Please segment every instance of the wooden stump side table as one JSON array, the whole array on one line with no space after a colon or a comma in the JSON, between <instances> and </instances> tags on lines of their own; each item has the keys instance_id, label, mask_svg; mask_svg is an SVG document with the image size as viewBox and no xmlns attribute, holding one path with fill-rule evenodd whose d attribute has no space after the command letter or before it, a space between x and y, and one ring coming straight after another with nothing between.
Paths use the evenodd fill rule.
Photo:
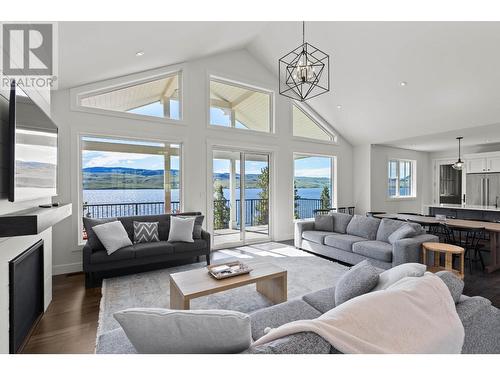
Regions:
<instances>
[{"instance_id":1,"label":"wooden stump side table","mask_svg":"<svg viewBox=\"0 0 500 375\"><path fill-rule=\"evenodd\" d=\"M454 245L444 243L432 242L426 242L422 244L422 263L427 266L427 270L434 273L440 271L450 271L463 280L464 276L464 255L465 251L464 248ZM459 269L453 269L453 255L458 255L460 260ZM430 257L429 251L434 253L432 266L427 265L428 260ZM441 254L445 254L445 262L444 266L441 266Z\"/></svg>"}]
</instances>

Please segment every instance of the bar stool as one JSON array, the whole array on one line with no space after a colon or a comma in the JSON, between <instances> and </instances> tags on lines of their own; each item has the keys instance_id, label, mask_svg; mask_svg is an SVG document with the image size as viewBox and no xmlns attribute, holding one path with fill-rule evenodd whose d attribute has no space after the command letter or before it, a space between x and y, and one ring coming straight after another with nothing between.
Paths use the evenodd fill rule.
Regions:
<instances>
[{"instance_id":1,"label":"bar stool","mask_svg":"<svg viewBox=\"0 0 500 375\"><path fill-rule=\"evenodd\" d=\"M421 225L428 234L432 234L437 235L436 233L438 233L441 225L441 223L435 222L424 222L416 220L408 219L407 220L408 222L415 223ZM420 216L425 217L422 215L417 215Z\"/></svg>"},{"instance_id":2,"label":"bar stool","mask_svg":"<svg viewBox=\"0 0 500 375\"><path fill-rule=\"evenodd\" d=\"M355 207L353 206L349 206L351 207L347 207L349 215L354 215L354 211Z\"/></svg>"},{"instance_id":3,"label":"bar stool","mask_svg":"<svg viewBox=\"0 0 500 375\"><path fill-rule=\"evenodd\" d=\"M386 214L386 212L385 212L370 211L366 212L366 216L369 217L374 217L374 215L379 215Z\"/></svg>"},{"instance_id":4,"label":"bar stool","mask_svg":"<svg viewBox=\"0 0 500 375\"><path fill-rule=\"evenodd\" d=\"M342 213L347 213L347 208L345 207L339 207L337 210L337 212Z\"/></svg>"},{"instance_id":5,"label":"bar stool","mask_svg":"<svg viewBox=\"0 0 500 375\"><path fill-rule=\"evenodd\" d=\"M472 274L472 263L479 261L484 272L484 263L481 252L479 250L479 242L485 230L485 227L471 228L465 228L458 226L445 223L441 225L445 228L445 237L446 243L463 247L465 250L465 258L468 263L470 273Z\"/></svg>"}]
</instances>

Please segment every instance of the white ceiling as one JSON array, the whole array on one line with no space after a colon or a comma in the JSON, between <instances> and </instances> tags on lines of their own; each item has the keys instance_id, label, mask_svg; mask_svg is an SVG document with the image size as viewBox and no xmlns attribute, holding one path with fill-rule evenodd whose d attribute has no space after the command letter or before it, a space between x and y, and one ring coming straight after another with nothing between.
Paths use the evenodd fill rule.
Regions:
<instances>
[{"instance_id":1,"label":"white ceiling","mask_svg":"<svg viewBox=\"0 0 500 375\"><path fill-rule=\"evenodd\" d=\"M457 149L458 145L457 136L465 137L461 142L464 147L471 146L478 146L489 147L500 142L500 123L495 124L452 130L450 131L415 137L407 138L395 141L383 143L385 145L395 147L415 150L420 151L433 152L453 149Z\"/></svg>"},{"instance_id":2,"label":"white ceiling","mask_svg":"<svg viewBox=\"0 0 500 375\"><path fill-rule=\"evenodd\" d=\"M330 55L332 91L307 102L353 144L377 143L382 144L415 144L404 139L443 133L453 141L457 130L468 129L479 138L496 137L489 142L500 142L500 132L477 134L486 130L485 124L500 124L500 22L308 22L306 26L306 40ZM301 24L297 22L200 22L72 23L64 22L59 25L60 47L60 87L69 87L184 61L223 51L245 47L272 71L276 72L278 58L301 43ZM134 53L144 49L145 55L138 59ZM407 86L401 88L400 81L408 82Z\"/></svg>"},{"instance_id":3,"label":"white ceiling","mask_svg":"<svg viewBox=\"0 0 500 375\"><path fill-rule=\"evenodd\" d=\"M58 22L59 48L59 88L62 89L174 64L229 50L242 48L258 34L265 25L261 22L173 22ZM142 50L145 54L139 58L134 54Z\"/></svg>"}]
</instances>

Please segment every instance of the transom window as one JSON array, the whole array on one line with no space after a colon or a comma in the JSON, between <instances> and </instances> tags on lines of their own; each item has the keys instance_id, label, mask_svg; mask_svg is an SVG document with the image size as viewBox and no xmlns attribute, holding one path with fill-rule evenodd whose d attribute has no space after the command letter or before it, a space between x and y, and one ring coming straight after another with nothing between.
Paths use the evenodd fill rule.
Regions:
<instances>
[{"instance_id":1,"label":"transom window","mask_svg":"<svg viewBox=\"0 0 500 375\"><path fill-rule=\"evenodd\" d=\"M80 98L79 104L83 107L148 116L177 120L181 120L181 100L180 73L178 72L161 78L141 83L119 88L104 92L87 94Z\"/></svg>"},{"instance_id":2,"label":"transom window","mask_svg":"<svg viewBox=\"0 0 500 375\"><path fill-rule=\"evenodd\" d=\"M412 160L405 160L393 159L388 161L388 196L391 198L397 198L416 197L416 161Z\"/></svg>"},{"instance_id":3,"label":"transom window","mask_svg":"<svg viewBox=\"0 0 500 375\"><path fill-rule=\"evenodd\" d=\"M250 130L270 133L271 129L272 98L270 93L253 88L246 87L241 85L225 82L218 79L211 78L210 83L210 125Z\"/></svg>"},{"instance_id":4,"label":"transom window","mask_svg":"<svg viewBox=\"0 0 500 375\"><path fill-rule=\"evenodd\" d=\"M310 116L306 111L293 103L292 108L293 136L300 137L308 138L325 141L334 141L335 139L334 135L328 131Z\"/></svg>"}]
</instances>

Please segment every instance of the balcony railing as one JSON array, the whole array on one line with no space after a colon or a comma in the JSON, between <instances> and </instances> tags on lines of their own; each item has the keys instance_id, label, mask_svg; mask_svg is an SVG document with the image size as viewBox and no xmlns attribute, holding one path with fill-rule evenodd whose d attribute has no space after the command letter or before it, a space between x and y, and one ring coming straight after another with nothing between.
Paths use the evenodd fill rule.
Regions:
<instances>
[{"instance_id":1,"label":"balcony railing","mask_svg":"<svg viewBox=\"0 0 500 375\"><path fill-rule=\"evenodd\" d=\"M164 202L140 202L136 203L121 203L99 204L83 204L83 216L91 218L106 218L110 217L133 216L152 215L156 215L165 213L165 206ZM171 213L178 213L180 210L180 202L176 201L171 202Z\"/></svg>"},{"instance_id":2,"label":"balcony railing","mask_svg":"<svg viewBox=\"0 0 500 375\"><path fill-rule=\"evenodd\" d=\"M83 216L93 218L102 218L126 216L157 215L165 212L165 206L164 202L139 202L135 203L122 203L88 204L83 204ZM259 199L246 199L245 203L244 218L246 226L250 226L264 224L268 224L268 209L267 200ZM313 199L301 198L296 201L295 212L299 219L314 217L314 211L321 208L321 199ZM216 203L223 203L227 211L227 218L231 209L229 200L222 201L214 201L214 207L220 207ZM171 202L171 212L176 213L180 212L180 201ZM236 200L236 216L237 225L240 225L240 201Z\"/></svg>"}]
</instances>

